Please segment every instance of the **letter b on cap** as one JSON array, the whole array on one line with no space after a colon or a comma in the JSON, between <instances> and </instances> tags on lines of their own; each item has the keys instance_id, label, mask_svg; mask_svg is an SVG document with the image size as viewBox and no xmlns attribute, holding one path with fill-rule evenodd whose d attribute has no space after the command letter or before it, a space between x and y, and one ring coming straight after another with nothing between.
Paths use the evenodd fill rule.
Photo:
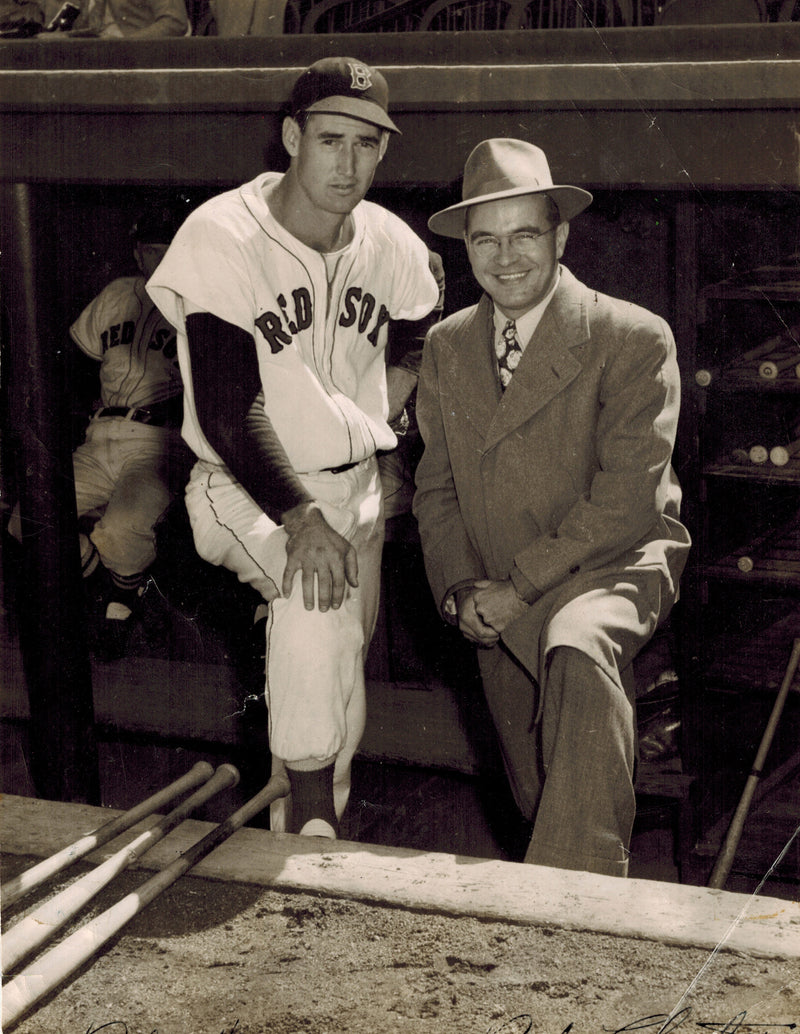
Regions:
<instances>
[{"instance_id":1,"label":"letter b on cap","mask_svg":"<svg viewBox=\"0 0 800 1034\"><path fill-rule=\"evenodd\" d=\"M372 86L370 69L363 64L347 63L351 73L351 88L366 91Z\"/></svg>"}]
</instances>

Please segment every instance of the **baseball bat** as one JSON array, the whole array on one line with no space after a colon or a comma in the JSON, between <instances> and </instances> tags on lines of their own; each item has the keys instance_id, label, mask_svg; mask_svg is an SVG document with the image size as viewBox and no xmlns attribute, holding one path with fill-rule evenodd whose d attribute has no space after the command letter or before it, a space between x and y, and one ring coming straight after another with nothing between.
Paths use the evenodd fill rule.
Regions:
<instances>
[{"instance_id":1,"label":"baseball bat","mask_svg":"<svg viewBox=\"0 0 800 1034\"><path fill-rule=\"evenodd\" d=\"M37 907L8 929L2 937L2 970L6 973L47 941L120 873L158 842L197 808L221 791L236 785L240 775L234 766L225 764L218 768L212 778L157 823L89 872Z\"/></svg>"},{"instance_id":2,"label":"baseball bat","mask_svg":"<svg viewBox=\"0 0 800 1034\"><path fill-rule=\"evenodd\" d=\"M767 339L757 346L739 355L736 360L737 364L745 364L760 359L764 356L785 345L785 338L781 335L776 335Z\"/></svg>"},{"instance_id":3,"label":"baseball bat","mask_svg":"<svg viewBox=\"0 0 800 1034\"><path fill-rule=\"evenodd\" d=\"M2 1029L7 1031L38 1002L85 964L139 912L220 844L276 800L289 794L289 780L284 776L273 776L262 790L171 863L113 906L85 924L6 984L2 990Z\"/></svg>"},{"instance_id":4,"label":"baseball bat","mask_svg":"<svg viewBox=\"0 0 800 1034\"><path fill-rule=\"evenodd\" d=\"M695 375L695 381L699 387L707 387L715 380L719 378L720 374L720 370L717 368L701 368L696 370Z\"/></svg>"},{"instance_id":5,"label":"baseball bat","mask_svg":"<svg viewBox=\"0 0 800 1034\"><path fill-rule=\"evenodd\" d=\"M770 380L777 379L784 370L796 367L798 360L797 353L793 353L792 355L779 359L766 360L760 363L758 372L761 378Z\"/></svg>"},{"instance_id":6,"label":"baseball bat","mask_svg":"<svg viewBox=\"0 0 800 1034\"><path fill-rule=\"evenodd\" d=\"M800 324L789 327L783 332L766 339L759 345L740 355L736 363L747 363L763 357L771 352L779 350L784 351L787 346L797 345L797 339L800 332Z\"/></svg>"},{"instance_id":7,"label":"baseball bat","mask_svg":"<svg viewBox=\"0 0 800 1034\"><path fill-rule=\"evenodd\" d=\"M791 458L800 453L800 438L786 444L773 447L770 451L770 460L774 465L781 466L788 464Z\"/></svg>"},{"instance_id":8,"label":"baseball bat","mask_svg":"<svg viewBox=\"0 0 800 1034\"><path fill-rule=\"evenodd\" d=\"M793 647L781 686L777 696L743 792L732 819L721 849L715 862L708 884L710 888L723 889L733 862L753 796L762 772L764 763L771 744L791 685L800 663L800 637L793 640Z\"/></svg>"},{"instance_id":9,"label":"baseball bat","mask_svg":"<svg viewBox=\"0 0 800 1034\"><path fill-rule=\"evenodd\" d=\"M182 793L208 780L213 774L213 767L206 761L196 763L189 772L130 809L60 850L4 884L0 888L0 896L3 906L7 907L54 875L62 871L87 854L107 843L129 828L157 811Z\"/></svg>"}]
</instances>

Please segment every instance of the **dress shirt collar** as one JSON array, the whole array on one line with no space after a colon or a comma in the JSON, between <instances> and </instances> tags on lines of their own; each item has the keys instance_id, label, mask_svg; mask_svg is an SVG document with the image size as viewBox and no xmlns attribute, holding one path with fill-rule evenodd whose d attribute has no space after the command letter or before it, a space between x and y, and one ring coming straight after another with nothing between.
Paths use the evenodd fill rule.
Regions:
<instances>
[{"instance_id":1,"label":"dress shirt collar","mask_svg":"<svg viewBox=\"0 0 800 1034\"><path fill-rule=\"evenodd\" d=\"M560 279L560 269L552 287L544 299L516 320L517 339L523 352L538 326L543 314L554 294ZM493 311L494 324L497 336L501 334L509 319L494 304Z\"/></svg>"}]
</instances>

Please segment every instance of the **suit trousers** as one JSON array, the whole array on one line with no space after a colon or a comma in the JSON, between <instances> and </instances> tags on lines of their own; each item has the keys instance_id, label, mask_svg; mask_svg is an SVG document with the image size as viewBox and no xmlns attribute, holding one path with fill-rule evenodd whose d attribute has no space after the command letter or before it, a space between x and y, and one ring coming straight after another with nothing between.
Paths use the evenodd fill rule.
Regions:
<instances>
[{"instance_id":1,"label":"suit trousers","mask_svg":"<svg viewBox=\"0 0 800 1034\"><path fill-rule=\"evenodd\" d=\"M556 646L548 656L540 722L535 722L538 706L538 684L503 646L479 652L479 661L487 702L497 730L506 771L517 804L524 816L535 823L524 862L560 868L619 876L627 875L629 846L635 811L634 776L636 732L632 680L612 676L578 648Z\"/></svg>"}]
</instances>

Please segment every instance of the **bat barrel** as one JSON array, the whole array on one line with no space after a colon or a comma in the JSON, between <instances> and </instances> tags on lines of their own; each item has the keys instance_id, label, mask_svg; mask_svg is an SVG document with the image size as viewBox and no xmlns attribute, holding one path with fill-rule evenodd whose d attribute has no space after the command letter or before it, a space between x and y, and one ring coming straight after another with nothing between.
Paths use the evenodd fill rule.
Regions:
<instances>
[{"instance_id":1,"label":"bat barrel","mask_svg":"<svg viewBox=\"0 0 800 1034\"><path fill-rule=\"evenodd\" d=\"M774 446L770 451L770 460L774 465L781 466L788 464L792 457L800 453L800 438L784 445Z\"/></svg>"},{"instance_id":2,"label":"bat barrel","mask_svg":"<svg viewBox=\"0 0 800 1034\"><path fill-rule=\"evenodd\" d=\"M796 351L788 356L766 360L760 363L759 368L759 377L770 380L777 379L783 371L792 368L793 372L798 362L798 357Z\"/></svg>"}]
</instances>

